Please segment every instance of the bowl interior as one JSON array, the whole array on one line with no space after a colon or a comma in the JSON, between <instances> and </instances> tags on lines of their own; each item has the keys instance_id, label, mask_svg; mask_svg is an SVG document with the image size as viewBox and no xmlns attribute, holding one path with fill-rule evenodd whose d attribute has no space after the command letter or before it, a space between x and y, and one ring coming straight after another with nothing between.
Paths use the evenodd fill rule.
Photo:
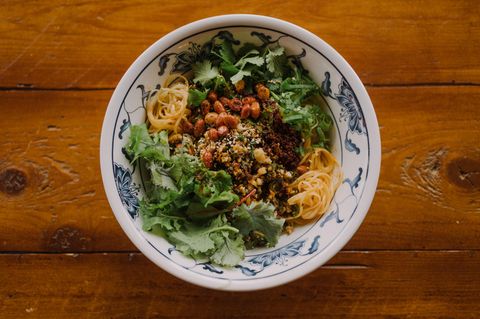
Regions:
<instances>
[{"instance_id":1,"label":"bowl interior","mask_svg":"<svg viewBox=\"0 0 480 319\"><path fill-rule=\"evenodd\" d=\"M287 281L317 267L325 262L344 245L345 239L339 246L338 237L350 238L363 219L366 210L363 206L358 213L359 204L365 201L367 210L373 195L364 198L367 182L376 176L369 176L372 165L377 166L371 158L371 141L365 116L372 113L375 125L376 120L369 100L360 101L350 82L362 88L362 98L367 95L354 73L333 61L331 52L326 52L320 42L313 44L298 37L296 32L289 33L283 28L276 29L253 24L230 25L186 32L184 37L177 38L167 46L151 47L148 54L136 60L136 68L131 68L117 89L110 103L106 118L110 124L102 130L102 147L108 148L108 154L102 156L102 171L106 188L111 187L116 191L108 196L117 218L135 244L154 262L175 275L192 282L209 287L234 290L273 286ZM331 137L332 152L341 164L344 175L344 179L334 198L328 211L321 219L306 225L297 227L291 235L282 235L276 247L268 249L249 250L244 261L234 268L226 268L213 265L203 260L195 260L185 257L163 238L143 231L141 219L138 214L139 201L144 195L144 180L141 167L131 165L122 150L128 139L130 125L145 122L145 104L148 93L158 87L169 72L186 72L191 61L201 54L205 45L222 37L233 37L239 44L244 42L279 44L285 47L292 60L302 64L309 71L311 76L322 88L322 102L325 110L335 119ZM346 227L352 223L356 226L346 233ZM122 205L114 207L112 200ZM111 170L107 175L103 170ZM250 281L257 281L251 286Z\"/></svg>"}]
</instances>

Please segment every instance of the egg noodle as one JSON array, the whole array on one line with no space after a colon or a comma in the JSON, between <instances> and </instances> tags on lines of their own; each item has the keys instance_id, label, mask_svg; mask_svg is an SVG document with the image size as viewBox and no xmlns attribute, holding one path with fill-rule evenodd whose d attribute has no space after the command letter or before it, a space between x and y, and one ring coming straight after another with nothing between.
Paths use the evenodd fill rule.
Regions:
<instances>
[{"instance_id":1,"label":"egg noodle","mask_svg":"<svg viewBox=\"0 0 480 319\"><path fill-rule=\"evenodd\" d=\"M190 111L187 107L188 103L188 98L189 86L188 81L184 76L172 74L166 78L163 86L158 91L155 95L151 96L147 103L147 107L146 108L148 120L150 124L149 129L150 132L158 132L164 130L176 133L178 132L181 121L186 119Z\"/></svg>"},{"instance_id":2,"label":"egg noodle","mask_svg":"<svg viewBox=\"0 0 480 319\"><path fill-rule=\"evenodd\" d=\"M316 148L305 156L300 163L300 165L309 165L309 170L300 176L289 186L289 190L297 193L288 199L288 205L298 205L299 209L299 213L291 219L296 219L300 218L304 220L310 220L322 216L328 208L337 188L339 187L343 176L339 164L330 152L322 148Z\"/></svg>"}]
</instances>

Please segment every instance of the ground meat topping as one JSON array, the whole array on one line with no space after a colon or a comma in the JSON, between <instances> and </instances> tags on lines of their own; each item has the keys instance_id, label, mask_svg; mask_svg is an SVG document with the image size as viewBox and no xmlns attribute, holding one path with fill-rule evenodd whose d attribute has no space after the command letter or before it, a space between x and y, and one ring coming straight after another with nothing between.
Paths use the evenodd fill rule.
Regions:
<instances>
[{"instance_id":1,"label":"ground meat topping","mask_svg":"<svg viewBox=\"0 0 480 319\"><path fill-rule=\"evenodd\" d=\"M263 134L263 138L265 142L265 148L268 153L273 154L279 163L289 170L295 170L301 159L297 152L297 148L301 143L301 138L299 133L293 129L287 124L283 122L277 103L270 101L268 106L272 113L271 123L266 128Z\"/></svg>"}]
</instances>

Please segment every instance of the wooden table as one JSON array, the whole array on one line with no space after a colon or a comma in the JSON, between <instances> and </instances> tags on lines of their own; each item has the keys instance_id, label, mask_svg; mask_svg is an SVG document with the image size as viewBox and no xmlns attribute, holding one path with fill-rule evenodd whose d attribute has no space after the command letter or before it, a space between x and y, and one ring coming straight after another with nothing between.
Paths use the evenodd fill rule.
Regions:
<instances>
[{"instance_id":1,"label":"wooden table","mask_svg":"<svg viewBox=\"0 0 480 319\"><path fill-rule=\"evenodd\" d=\"M74 318L249 317L366 317L480 318L480 4L476 1L320 1L224 1L219 3L202 1L109 1L2 1L0 5L0 219L0 318ZM188 284L164 272L140 254L122 232L107 203L99 173L99 135L106 106L115 86L126 69L143 50L160 37L179 26L204 17L227 13L257 13L285 19L311 30L336 48L352 65L367 87L378 116L382 140L382 170L377 193L367 218L350 243L324 267L293 283L265 291L237 293L213 291Z\"/></svg>"}]
</instances>

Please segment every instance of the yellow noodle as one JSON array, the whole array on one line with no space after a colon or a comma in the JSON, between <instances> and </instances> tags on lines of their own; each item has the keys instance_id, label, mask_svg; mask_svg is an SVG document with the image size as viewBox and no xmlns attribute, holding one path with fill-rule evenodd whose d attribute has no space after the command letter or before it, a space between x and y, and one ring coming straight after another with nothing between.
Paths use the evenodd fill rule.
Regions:
<instances>
[{"instance_id":1,"label":"yellow noodle","mask_svg":"<svg viewBox=\"0 0 480 319\"><path fill-rule=\"evenodd\" d=\"M172 74L166 79L162 88L160 88L158 92L147 101L147 116L150 124L149 128L150 132L157 132L163 130L176 133L179 131L179 126L182 120L188 116L189 112L187 108L188 100L188 92L189 88L188 81L184 76Z\"/></svg>"},{"instance_id":2,"label":"yellow noodle","mask_svg":"<svg viewBox=\"0 0 480 319\"><path fill-rule=\"evenodd\" d=\"M321 216L326 212L335 193L341 182L343 174L338 163L331 153L322 148L317 148L305 156L299 164L309 166L309 170L300 176L289 186L289 190L297 193L288 199L288 205L298 205L300 213L291 219L296 219L300 218L304 220L310 220Z\"/></svg>"}]
</instances>

